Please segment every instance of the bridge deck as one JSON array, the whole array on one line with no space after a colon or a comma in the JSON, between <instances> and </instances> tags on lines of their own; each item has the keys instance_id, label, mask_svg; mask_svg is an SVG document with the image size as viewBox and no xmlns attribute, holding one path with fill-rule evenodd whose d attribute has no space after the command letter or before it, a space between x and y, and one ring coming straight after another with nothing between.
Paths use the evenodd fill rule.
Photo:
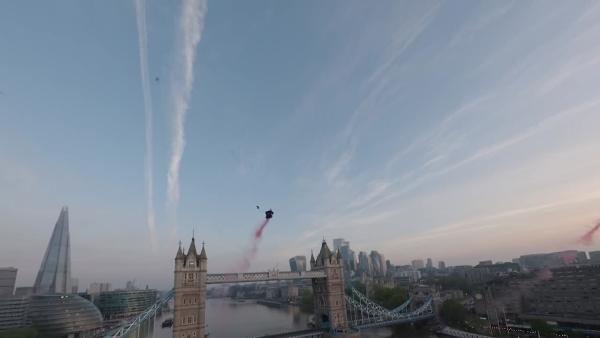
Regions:
<instances>
[{"instance_id":1,"label":"bridge deck","mask_svg":"<svg viewBox=\"0 0 600 338\"><path fill-rule=\"evenodd\" d=\"M313 271L293 272L272 270L274 271L260 272L236 273L207 274L207 284L237 283L248 282L276 281L279 280L294 280L320 278L326 278L324 271Z\"/></svg>"},{"instance_id":2,"label":"bridge deck","mask_svg":"<svg viewBox=\"0 0 600 338\"><path fill-rule=\"evenodd\" d=\"M302 331L289 332L277 334L269 335L262 336L257 338L318 338L322 337L323 333L323 331L319 330L300 330Z\"/></svg>"}]
</instances>

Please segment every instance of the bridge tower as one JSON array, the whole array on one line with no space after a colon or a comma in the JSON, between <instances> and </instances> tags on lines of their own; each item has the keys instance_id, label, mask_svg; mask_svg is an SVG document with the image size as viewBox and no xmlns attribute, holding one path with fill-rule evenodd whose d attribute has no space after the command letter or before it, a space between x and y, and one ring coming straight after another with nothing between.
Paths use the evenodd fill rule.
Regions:
<instances>
[{"instance_id":1,"label":"bridge tower","mask_svg":"<svg viewBox=\"0 0 600 338\"><path fill-rule=\"evenodd\" d=\"M206 253L203 244L200 254L197 254L194 237L193 237L187 253L187 255L180 245L175 258L174 283L174 291L175 289L174 302L173 338L204 338L205 334L205 308L207 261Z\"/></svg>"},{"instance_id":2,"label":"bridge tower","mask_svg":"<svg viewBox=\"0 0 600 338\"><path fill-rule=\"evenodd\" d=\"M318 328L341 332L346 332L348 328L345 305L343 272L340 252L332 253L324 240L316 260L311 252L311 271L324 271L326 276L324 279L312 279L315 309L315 322Z\"/></svg>"}]
</instances>

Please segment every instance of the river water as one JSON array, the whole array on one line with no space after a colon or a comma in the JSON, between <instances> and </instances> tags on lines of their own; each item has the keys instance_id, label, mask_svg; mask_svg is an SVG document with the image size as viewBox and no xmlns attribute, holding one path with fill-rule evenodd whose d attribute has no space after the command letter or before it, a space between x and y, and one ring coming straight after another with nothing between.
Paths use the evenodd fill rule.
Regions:
<instances>
[{"instance_id":1,"label":"river water","mask_svg":"<svg viewBox=\"0 0 600 338\"><path fill-rule=\"evenodd\" d=\"M206 306L207 333L210 333L210 338L220 338L255 337L270 334L307 329L310 315L301 311L299 307L291 306L274 307L258 304L254 301L238 301L226 298L207 299ZM410 327L393 332L389 329L378 329L361 332L361 338L395 338L399 337L416 338L433 338L438 337L424 330L417 330ZM171 328L162 329L161 324L166 318L172 318L172 313L165 313L154 322L154 338L172 338Z\"/></svg>"}]
</instances>

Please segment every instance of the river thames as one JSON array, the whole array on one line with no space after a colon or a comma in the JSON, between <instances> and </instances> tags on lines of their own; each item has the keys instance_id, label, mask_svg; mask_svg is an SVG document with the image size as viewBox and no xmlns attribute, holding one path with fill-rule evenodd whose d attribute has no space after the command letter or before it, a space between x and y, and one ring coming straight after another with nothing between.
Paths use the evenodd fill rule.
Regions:
<instances>
[{"instance_id":1,"label":"river thames","mask_svg":"<svg viewBox=\"0 0 600 338\"><path fill-rule=\"evenodd\" d=\"M293 306L287 306L277 307L261 305L252 300L244 301L238 301L227 298L220 298L216 299L207 299L206 303L207 309L206 315L207 325L207 331L211 338L259 337L265 335L307 329L310 315L301 311L299 307ZM391 329L380 329L361 332L361 338L397 338L401 337L416 338L436 338L436 335L424 330L416 330L410 326L392 333ZM171 328L162 329L161 324L166 318L172 318L172 313L166 313L160 318L156 319L154 333L154 338L172 338Z\"/></svg>"}]
</instances>

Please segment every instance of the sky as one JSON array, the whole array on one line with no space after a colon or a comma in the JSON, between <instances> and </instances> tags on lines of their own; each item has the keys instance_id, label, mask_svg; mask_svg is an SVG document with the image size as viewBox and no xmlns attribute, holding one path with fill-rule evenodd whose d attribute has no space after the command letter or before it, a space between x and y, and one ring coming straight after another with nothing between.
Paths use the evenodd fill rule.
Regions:
<instances>
[{"instance_id":1,"label":"sky","mask_svg":"<svg viewBox=\"0 0 600 338\"><path fill-rule=\"evenodd\" d=\"M193 232L198 242L206 241L209 272L235 272L266 209L273 208L276 214L266 230L250 270L288 269L288 258L318 249L322 239L346 238L356 252L378 250L396 265L429 257L451 264L473 264L485 259L506 260L528 253L573 249L600 250L600 238L588 247L577 241L600 217L600 3L593 1L550 2L538 1L381 1L376 4L359 1L202 1L0 1L0 249L0 265L19 268L17 286L32 285L61 206L69 205L73 277L79 278L80 290L97 281L110 281L116 288L135 278L139 285L166 289L172 285L173 260L180 240L187 249Z\"/></svg>"}]
</instances>

